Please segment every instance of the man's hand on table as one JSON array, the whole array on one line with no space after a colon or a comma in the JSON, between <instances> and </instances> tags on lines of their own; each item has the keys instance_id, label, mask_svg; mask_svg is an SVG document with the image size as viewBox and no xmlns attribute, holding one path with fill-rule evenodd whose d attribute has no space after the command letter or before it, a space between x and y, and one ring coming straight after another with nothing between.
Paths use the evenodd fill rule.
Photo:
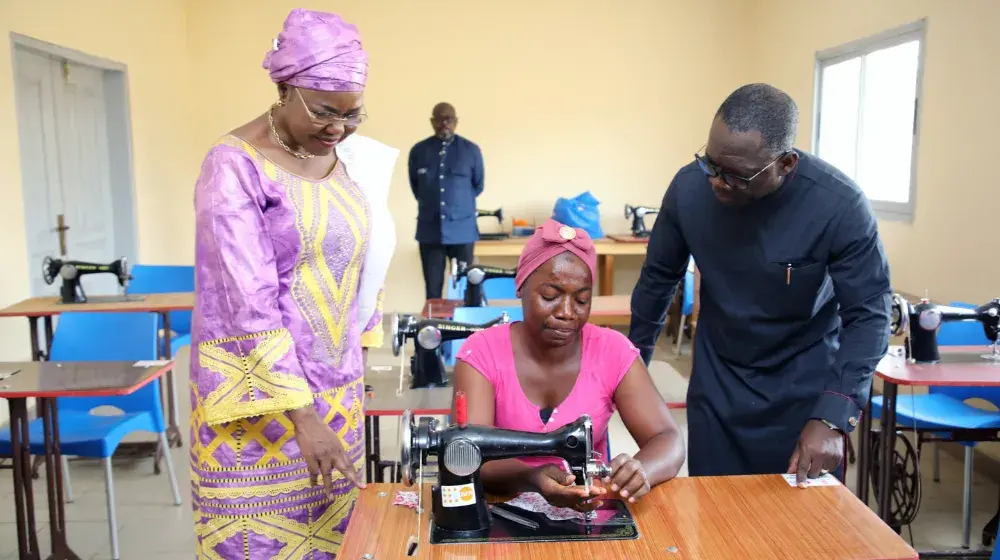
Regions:
<instances>
[{"instance_id":1,"label":"man's hand on table","mask_svg":"<svg viewBox=\"0 0 1000 560\"><path fill-rule=\"evenodd\" d=\"M807 479L816 478L839 467L843 460L843 433L820 420L811 419L807 423L801 434L795 451L790 459L787 474L796 474L796 483L801 488L805 487Z\"/></svg>"}]
</instances>

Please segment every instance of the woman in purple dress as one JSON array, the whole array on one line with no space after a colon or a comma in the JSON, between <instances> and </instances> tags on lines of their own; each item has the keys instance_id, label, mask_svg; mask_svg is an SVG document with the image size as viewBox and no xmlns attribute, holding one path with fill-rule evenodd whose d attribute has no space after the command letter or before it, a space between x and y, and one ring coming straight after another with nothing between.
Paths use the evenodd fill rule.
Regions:
<instances>
[{"instance_id":1,"label":"woman in purple dress","mask_svg":"<svg viewBox=\"0 0 1000 560\"><path fill-rule=\"evenodd\" d=\"M334 15L294 9L263 62L277 88L279 99L267 112L222 138L206 156L196 187L196 305L193 319L191 472L198 559L332 559L336 555L363 479L363 373L366 348L381 345L381 290L396 237L387 204L388 187L398 151L354 133L365 118L363 95L368 65L357 28Z\"/></svg>"}]
</instances>

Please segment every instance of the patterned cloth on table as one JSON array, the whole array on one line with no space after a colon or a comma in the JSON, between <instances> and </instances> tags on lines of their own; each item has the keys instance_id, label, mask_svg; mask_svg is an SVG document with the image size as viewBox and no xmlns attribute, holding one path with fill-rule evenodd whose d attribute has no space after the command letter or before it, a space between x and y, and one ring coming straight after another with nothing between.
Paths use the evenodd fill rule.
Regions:
<instances>
[{"instance_id":1,"label":"patterned cloth on table","mask_svg":"<svg viewBox=\"0 0 1000 560\"><path fill-rule=\"evenodd\" d=\"M196 305L193 319L191 472L198 559L330 559L336 556L358 492L340 473L334 472L335 497L331 499L321 486L312 487L286 412L312 404L344 444L356 468L363 466L363 346L381 346L381 295L368 322L358 318L358 296L365 256L380 239L372 237L370 196L353 179L354 169L344 156L326 180L307 180L279 168L244 140L227 135L207 155L196 188Z\"/></svg>"}]
</instances>

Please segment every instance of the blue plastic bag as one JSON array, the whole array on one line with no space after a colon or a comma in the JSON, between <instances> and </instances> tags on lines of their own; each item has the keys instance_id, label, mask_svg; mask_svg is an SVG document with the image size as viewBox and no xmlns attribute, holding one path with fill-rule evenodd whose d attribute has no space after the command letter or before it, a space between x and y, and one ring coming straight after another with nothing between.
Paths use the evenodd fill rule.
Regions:
<instances>
[{"instance_id":1,"label":"blue plastic bag","mask_svg":"<svg viewBox=\"0 0 1000 560\"><path fill-rule=\"evenodd\" d=\"M599 201L588 191L570 199L560 197L555 204L552 218L557 221L566 225L582 229L593 239L599 239L604 237L600 222Z\"/></svg>"}]
</instances>

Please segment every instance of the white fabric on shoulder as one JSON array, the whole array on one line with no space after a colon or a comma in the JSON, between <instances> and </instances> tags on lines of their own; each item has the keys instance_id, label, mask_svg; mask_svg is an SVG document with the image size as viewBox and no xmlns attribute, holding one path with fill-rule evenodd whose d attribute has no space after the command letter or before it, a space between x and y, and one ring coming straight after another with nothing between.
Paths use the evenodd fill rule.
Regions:
<instances>
[{"instance_id":1,"label":"white fabric on shoulder","mask_svg":"<svg viewBox=\"0 0 1000 560\"><path fill-rule=\"evenodd\" d=\"M337 146L336 151L339 159L344 163L347 173L363 192L370 206L370 244L364 258L359 286L358 305L358 320L363 330L376 312L378 294L384 285L389 265L395 249L396 241L395 225L388 204L388 195L394 170L400 151L368 137L353 134Z\"/></svg>"}]
</instances>

